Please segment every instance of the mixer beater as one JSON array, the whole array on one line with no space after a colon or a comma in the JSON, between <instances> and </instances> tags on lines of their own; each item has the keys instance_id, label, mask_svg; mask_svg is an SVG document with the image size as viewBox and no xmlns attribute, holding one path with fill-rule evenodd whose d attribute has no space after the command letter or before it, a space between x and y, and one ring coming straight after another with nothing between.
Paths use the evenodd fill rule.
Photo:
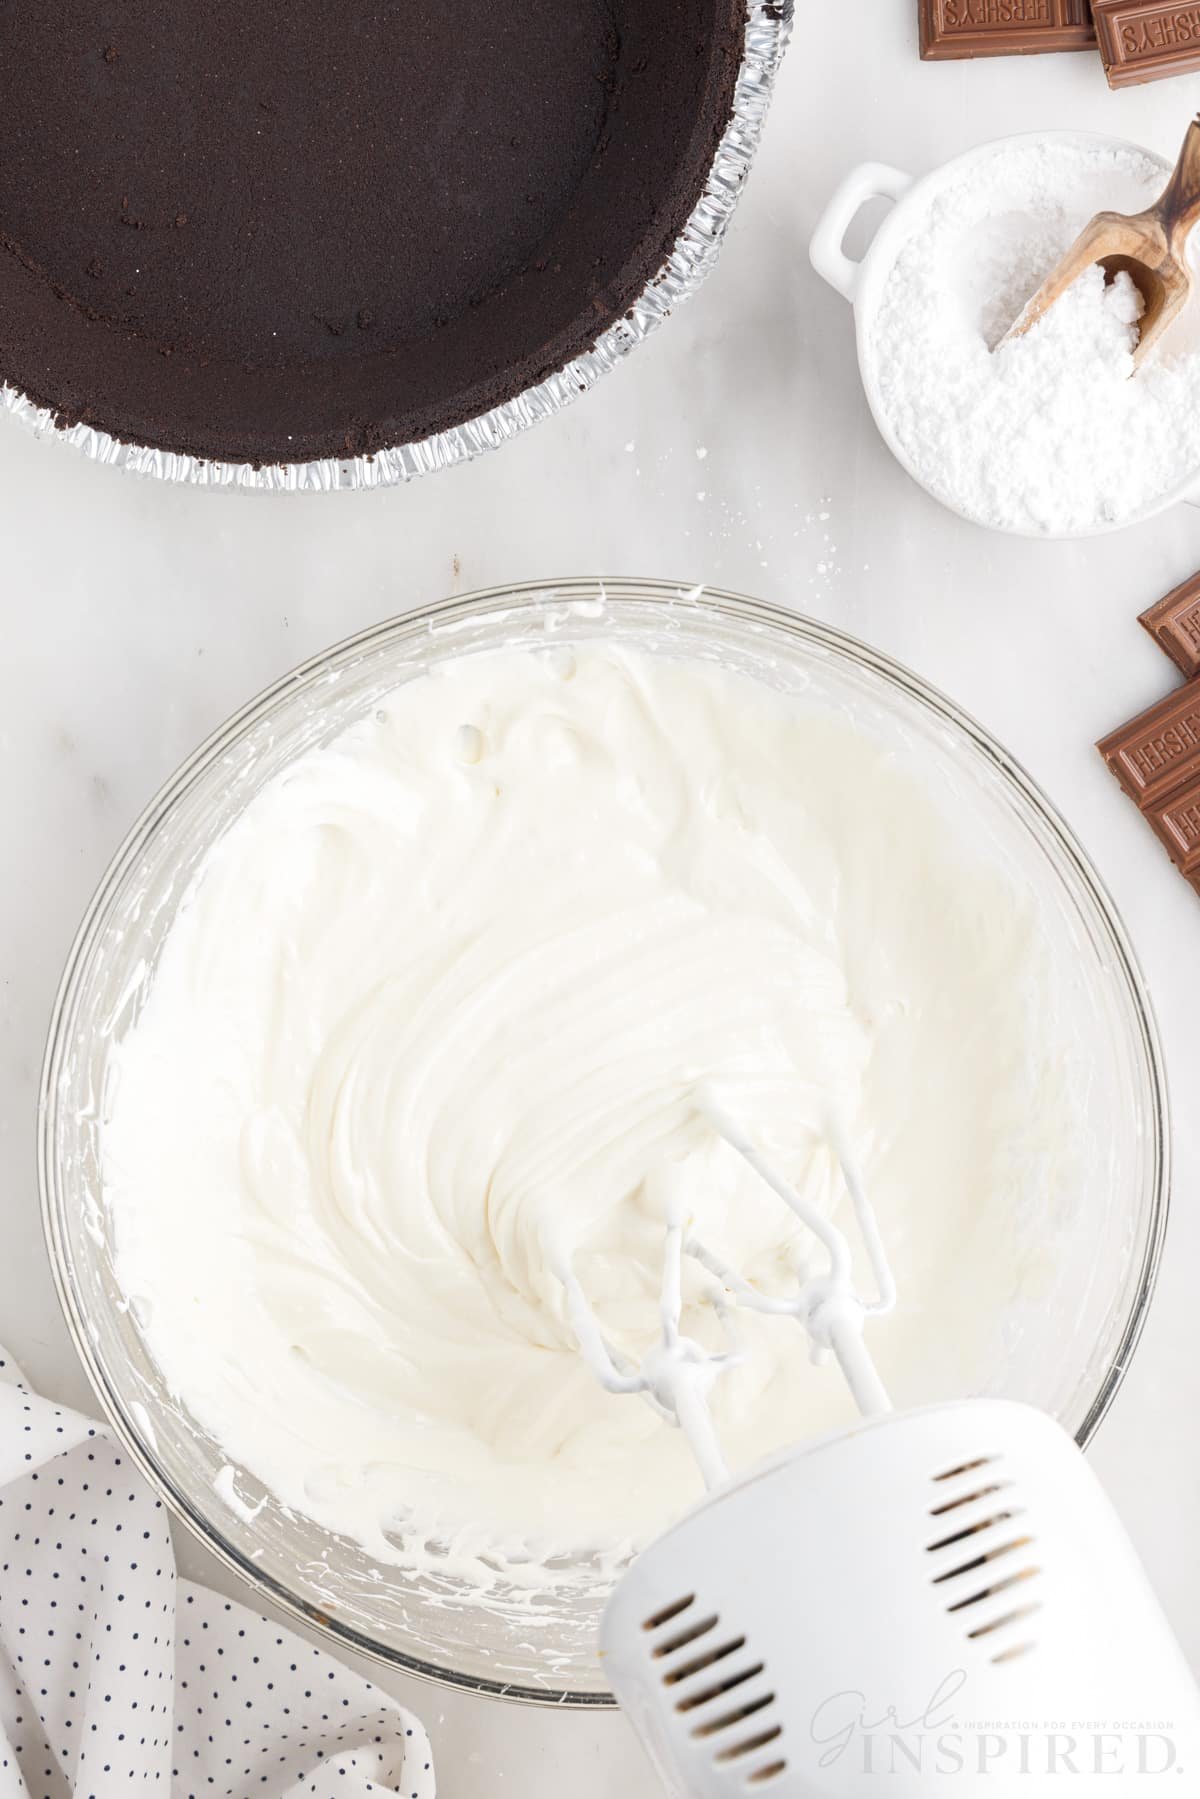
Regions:
<instances>
[{"instance_id":1,"label":"mixer beater","mask_svg":"<svg viewBox=\"0 0 1200 1799\"><path fill-rule=\"evenodd\" d=\"M701 1241L678 1201L668 1210L659 1338L639 1363L608 1341L568 1259L557 1266L582 1356L609 1392L638 1395L686 1434L708 1489L705 1499L642 1552L612 1594L601 1626L601 1657L612 1687L675 1799L872 1799L921 1799L930 1794L996 1799L1089 1792L1126 1795L1162 1790L1161 1775L1183 1774L1172 1791L1193 1791L1200 1765L1200 1693L1117 1516L1072 1438L1031 1406L980 1398L895 1412L863 1338L865 1319L888 1312L897 1296L876 1219L841 1129L826 1127L876 1288L869 1300L855 1293L848 1237L773 1167L707 1084L695 1096L707 1123L811 1231L828 1263L787 1295L763 1294ZM738 1310L794 1318L807 1334L815 1360L835 1359L862 1414L858 1422L731 1478L718 1442L708 1401L716 1381L739 1361ZM690 1259L715 1283L707 1295L721 1326L722 1347L713 1351L682 1331L683 1269Z\"/></svg>"},{"instance_id":2,"label":"mixer beater","mask_svg":"<svg viewBox=\"0 0 1200 1799\"><path fill-rule=\"evenodd\" d=\"M752 1143L711 1081L696 1088L696 1107L718 1135L809 1230L828 1258L821 1273L802 1276L794 1295L767 1295L749 1282L712 1251L694 1231L677 1194L669 1204L660 1303L660 1337L637 1365L606 1338L569 1258L560 1259L557 1271L566 1291L569 1317L585 1361L607 1392L642 1395L663 1418L683 1429L709 1491L730 1478L712 1421L707 1397L718 1378L742 1359L733 1313L740 1307L797 1321L809 1338L811 1358L819 1364L834 1356L864 1417L890 1412L891 1402L862 1338L865 1319L888 1312L895 1305L896 1289L876 1218L838 1120L827 1120L827 1134L866 1252L876 1289L874 1299L864 1300L855 1292L850 1244L844 1232L775 1168ZM722 1324L725 1347L715 1353L682 1332L683 1264L689 1257L716 1282L707 1299Z\"/></svg>"}]
</instances>

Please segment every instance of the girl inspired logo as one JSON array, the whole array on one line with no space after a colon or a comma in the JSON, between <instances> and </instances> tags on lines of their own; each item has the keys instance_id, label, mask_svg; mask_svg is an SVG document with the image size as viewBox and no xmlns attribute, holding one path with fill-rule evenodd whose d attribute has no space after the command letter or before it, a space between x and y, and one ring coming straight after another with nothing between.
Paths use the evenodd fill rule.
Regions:
<instances>
[{"instance_id":1,"label":"girl inspired logo","mask_svg":"<svg viewBox=\"0 0 1200 1799\"><path fill-rule=\"evenodd\" d=\"M880 1794L904 1776L930 1781L955 1781L959 1792L986 1778L1005 1792L1015 1782L1043 1780L1051 1776L1124 1779L1183 1774L1170 1721L1039 1719L966 1720L958 1718L953 1704L968 1680L964 1669L948 1673L918 1713L903 1713L893 1705L874 1709L863 1692L849 1689L829 1695L813 1712L809 1729L819 1770L842 1763L856 1774L877 1777Z\"/></svg>"}]
</instances>

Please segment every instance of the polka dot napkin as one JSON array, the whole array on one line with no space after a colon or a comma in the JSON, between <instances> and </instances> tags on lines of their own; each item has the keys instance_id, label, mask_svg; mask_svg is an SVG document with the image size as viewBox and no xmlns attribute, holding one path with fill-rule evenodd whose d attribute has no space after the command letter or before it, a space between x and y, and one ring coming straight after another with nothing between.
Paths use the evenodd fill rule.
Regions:
<instances>
[{"instance_id":1,"label":"polka dot napkin","mask_svg":"<svg viewBox=\"0 0 1200 1799\"><path fill-rule=\"evenodd\" d=\"M414 1717L332 1658L239 1604L177 1578L165 1512L104 1428L31 1394L0 1350L0 1799L98 1799L153 1792L165 1799L359 1799L363 1795L432 1799L435 1786L428 1738Z\"/></svg>"}]
</instances>

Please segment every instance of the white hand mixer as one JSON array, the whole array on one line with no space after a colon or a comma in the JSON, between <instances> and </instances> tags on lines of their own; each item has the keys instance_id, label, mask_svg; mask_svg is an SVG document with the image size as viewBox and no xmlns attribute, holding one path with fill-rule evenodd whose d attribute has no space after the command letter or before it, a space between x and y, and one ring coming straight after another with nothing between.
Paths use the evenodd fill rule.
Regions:
<instances>
[{"instance_id":1,"label":"white hand mixer","mask_svg":"<svg viewBox=\"0 0 1200 1799\"><path fill-rule=\"evenodd\" d=\"M709 1090L696 1096L714 1128L814 1233L828 1254L828 1270L785 1298L762 1295L691 1234L681 1211L668 1217L660 1341L638 1365L609 1344L569 1262L558 1269L584 1358L608 1391L640 1395L686 1433L709 1491L702 1503L643 1551L612 1595L600 1631L605 1672L671 1794L689 1799L749 1799L760 1792L794 1799L870 1799L870 1795L1007 1795L1200 1791L1200 1694L1118 1518L1072 1438L1038 1410L981 1398L895 1413L862 1338L864 1319L893 1305L895 1292L873 1211L842 1140L830 1134L878 1290L869 1303L854 1294L848 1239L768 1164ZM731 1480L709 1415L708 1390L738 1356L734 1315L741 1305L797 1319L820 1359L834 1354L863 1416L855 1427L799 1446ZM726 1329L727 1348L713 1353L681 1333L683 1259L691 1256L717 1283L710 1297Z\"/></svg>"}]
</instances>

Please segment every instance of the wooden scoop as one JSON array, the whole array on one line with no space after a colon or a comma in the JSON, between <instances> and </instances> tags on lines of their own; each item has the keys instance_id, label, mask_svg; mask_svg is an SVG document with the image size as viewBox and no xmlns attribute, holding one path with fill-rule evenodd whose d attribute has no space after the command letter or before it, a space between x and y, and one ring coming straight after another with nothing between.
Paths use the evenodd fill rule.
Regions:
<instances>
[{"instance_id":1,"label":"wooden scoop","mask_svg":"<svg viewBox=\"0 0 1200 1799\"><path fill-rule=\"evenodd\" d=\"M1200 117L1190 123L1174 170L1159 200L1137 216L1105 211L1094 216L1006 333L1003 342L1027 332L1088 267L1099 262L1109 280L1122 271L1128 273L1143 297L1144 307L1133 357L1136 368L1183 308L1192 289L1185 253L1188 236L1200 213Z\"/></svg>"}]
</instances>

